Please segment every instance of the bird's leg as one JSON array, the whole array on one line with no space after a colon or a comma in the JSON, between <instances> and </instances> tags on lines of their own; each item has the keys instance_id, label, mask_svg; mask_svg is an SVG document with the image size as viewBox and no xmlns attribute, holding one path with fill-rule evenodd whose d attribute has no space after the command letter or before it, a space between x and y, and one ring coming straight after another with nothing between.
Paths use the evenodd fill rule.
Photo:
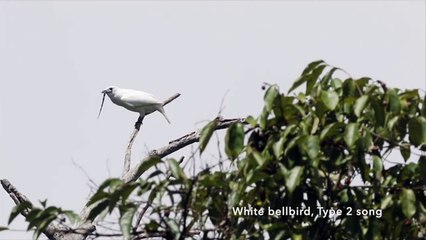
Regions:
<instances>
[{"instance_id":1,"label":"bird's leg","mask_svg":"<svg viewBox=\"0 0 426 240\"><path fill-rule=\"evenodd\" d=\"M140 128L141 124L142 126L143 117L139 116L137 122L136 120L134 127L135 125L135 130L136 128L139 132Z\"/></svg>"}]
</instances>

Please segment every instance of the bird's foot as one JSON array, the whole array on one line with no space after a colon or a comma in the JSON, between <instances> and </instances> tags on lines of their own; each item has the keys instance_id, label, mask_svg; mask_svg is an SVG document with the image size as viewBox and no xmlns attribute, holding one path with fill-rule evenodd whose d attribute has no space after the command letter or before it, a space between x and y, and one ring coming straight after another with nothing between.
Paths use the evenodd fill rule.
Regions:
<instances>
[{"instance_id":1,"label":"bird's foot","mask_svg":"<svg viewBox=\"0 0 426 240\"><path fill-rule=\"evenodd\" d=\"M144 117L138 117L138 120L136 121L134 126L136 130L137 129L139 131L142 124L143 118Z\"/></svg>"},{"instance_id":2,"label":"bird's foot","mask_svg":"<svg viewBox=\"0 0 426 240\"><path fill-rule=\"evenodd\" d=\"M140 128L142 124L142 122L136 122L134 126L136 128L134 129L140 130Z\"/></svg>"}]
</instances>

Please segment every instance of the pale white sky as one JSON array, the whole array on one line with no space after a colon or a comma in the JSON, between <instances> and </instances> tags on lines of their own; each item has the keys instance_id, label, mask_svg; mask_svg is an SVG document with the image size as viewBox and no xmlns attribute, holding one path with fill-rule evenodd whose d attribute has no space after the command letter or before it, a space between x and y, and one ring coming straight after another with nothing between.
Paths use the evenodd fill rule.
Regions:
<instances>
[{"instance_id":1,"label":"pale white sky","mask_svg":"<svg viewBox=\"0 0 426 240\"><path fill-rule=\"evenodd\" d=\"M79 169L72 164L73 160L83 167L92 178L99 182L109 176L108 167L112 177L121 176L124 151L137 115L114 105L107 98L101 119L96 119L101 99L100 91L110 85L142 90L152 93L159 99L164 99L177 92L183 95L165 108L172 124L168 125L161 115L156 113L146 118L134 147L133 161L141 158L148 150L162 146L167 142L202 126L204 121L216 117L223 97L228 90L222 113L223 117L241 117L260 114L264 92L260 90L262 82L278 83L285 91L310 61L321 59L345 69L354 77L368 76L385 81L390 86L425 89L425 21L425 1L300 1L229 1L187 2L173 1L152 2L148 1L58 1L40 1L30 2L0 1L0 178L7 178L33 201L48 199L48 203L79 211L85 202L89 191L87 180ZM0 226L5 225L13 202L4 191L0 188ZM17 232L0 232L0 239L30 239L29 234ZM11 228L24 229L21 216Z\"/></svg>"}]
</instances>

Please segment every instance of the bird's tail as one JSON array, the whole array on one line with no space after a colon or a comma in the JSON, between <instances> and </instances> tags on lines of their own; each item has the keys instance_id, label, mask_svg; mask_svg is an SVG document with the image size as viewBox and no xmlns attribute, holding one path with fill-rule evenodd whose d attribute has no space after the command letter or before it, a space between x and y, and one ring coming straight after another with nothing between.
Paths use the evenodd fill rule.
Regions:
<instances>
[{"instance_id":1,"label":"bird's tail","mask_svg":"<svg viewBox=\"0 0 426 240\"><path fill-rule=\"evenodd\" d=\"M169 124L171 124L171 123L166 114L163 107L160 105L158 107L158 111L163 115Z\"/></svg>"}]
</instances>

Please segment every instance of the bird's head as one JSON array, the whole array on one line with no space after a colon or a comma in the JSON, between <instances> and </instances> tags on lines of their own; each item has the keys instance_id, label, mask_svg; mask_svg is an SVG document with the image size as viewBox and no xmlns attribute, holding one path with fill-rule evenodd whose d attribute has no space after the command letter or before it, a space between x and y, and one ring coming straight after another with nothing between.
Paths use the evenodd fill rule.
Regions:
<instances>
[{"instance_id":1,"label":"bird's head","mask_svg":"<svg viewBox=\"0 0 426 240\"><path fill-rule=\"evenodd\" d=\"M114 86L110 86L108 87L101 92L101 93L105 94L109 94L107 95L114 93L117 89L118 88Z\"/></svg>"},{"instance_id":2,"label":"bird's head","mask_svg":"<svg viewBox=\"0 0 426 240\"><path fill-rule=\"evenodd\" d=\"M109 99L113 99L115 94L116 94L116 92L118 88L114 86L111 86L105 89L101 92L103 95L103 96L100 109L98 116L99 119L100 114L101 114L105 98L105 95L107 95L111 98Z\"/></svg>"}]
</instances>

